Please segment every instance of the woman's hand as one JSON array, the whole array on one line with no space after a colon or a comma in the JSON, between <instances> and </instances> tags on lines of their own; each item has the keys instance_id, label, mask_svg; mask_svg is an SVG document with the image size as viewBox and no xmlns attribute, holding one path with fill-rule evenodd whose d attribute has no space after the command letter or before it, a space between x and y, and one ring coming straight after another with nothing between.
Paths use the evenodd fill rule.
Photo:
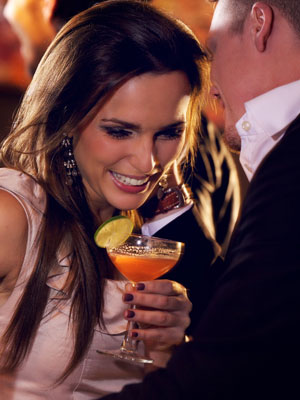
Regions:
<instances>
[{"instance_id":1,"label":"woman's hand","mask_svg":"<svg viewBox=\"0 0 300 400\"><path fill-rule=\"evenodd\" d=\"M180 284L176 282L168 280L155 280L136 284L135 288L130 284L126 284L126 291L123 296L123 301L128 304L136 305L137 309L129 309L125 311L125 318L139 323L140 327L132 330L131 334L132 338L144 341L147 355L154 359L154 364L161 367L165 366L169 358L174 345L178 345L184 341L185 330L190 323L189 314L192 308L192 305L188 298L186 289Z\"/></svg>"}]
</instances>

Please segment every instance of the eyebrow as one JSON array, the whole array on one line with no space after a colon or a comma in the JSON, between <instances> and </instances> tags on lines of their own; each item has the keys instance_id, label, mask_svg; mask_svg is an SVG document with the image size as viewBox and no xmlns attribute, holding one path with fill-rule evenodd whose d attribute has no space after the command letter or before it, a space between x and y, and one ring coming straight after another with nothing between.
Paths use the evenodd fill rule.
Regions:
<instances>
[{"instance_id":1,"label":"eyebrow","mask_svg":"<svg viewBox=\"0 0 300 400\"><path fill-rule=\"evenodd\" d=\"M100 120L103 122L112 122L122 126L125 128L134 130L139 132L142 130L140 125L121 120L116 118L106 119L105 118ZM185 126L186 122L186 121L181 120L174 123L164 126L159 129L159 131L164 131L180 127Z\"/></svg>"}]
</instances>

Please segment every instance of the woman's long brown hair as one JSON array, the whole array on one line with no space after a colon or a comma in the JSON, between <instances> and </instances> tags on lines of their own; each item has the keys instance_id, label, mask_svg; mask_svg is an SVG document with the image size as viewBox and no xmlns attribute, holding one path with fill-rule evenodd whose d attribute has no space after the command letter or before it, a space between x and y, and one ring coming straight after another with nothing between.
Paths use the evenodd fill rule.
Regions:
<instances>
[{"instance_id":1,"label":"woman's long brown hair","mask_svg":"<svg viewBox=\"0 0 300 400\"><path fill-rule=\"evenodd\" d=\"M207 80L204 76L207 70L206 57L194 35L180 22L164 14L148 4L137 1L117 0L96 5L75 17L64 26L45 54L25 95L11 133L3 145L1 157L5 166L21 171L31 176L44 188L48 200L37 244L39 251L37 262L23 295L3 337L1 346L6 349L2 356L1 366L4 371L13 371L22 363L29 352L47 304L49 294L46 283L50 269L57 262L56 254L63 241L68 241L73 251L69 277L65 290L72 299L70 321L74 329L74 351L69 363L59 381L65 379L73 370L86 352L93 337L93 329L97 323L104 325L102 318L104 280L113 274L104 252L97 248L93 240L95 222L88 205L80 178L71 186L65 185L66 177L63 165L64 158L62 145L63 135L73 132L92 118L108 96L129 78L149 72L159 74L177 70L185 72L191 85L192 95L189 110L186 146L181 158L194 148L201 107L203 89Z\"/></svg>"}]
</instances>

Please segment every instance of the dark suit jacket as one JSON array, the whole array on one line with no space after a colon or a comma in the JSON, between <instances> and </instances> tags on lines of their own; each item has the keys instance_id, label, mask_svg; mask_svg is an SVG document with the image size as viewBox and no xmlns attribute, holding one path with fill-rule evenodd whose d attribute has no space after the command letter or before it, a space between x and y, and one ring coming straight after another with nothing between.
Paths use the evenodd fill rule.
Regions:
<instances>
[{"instance_id":1,"label":"dark suit jacket","mask_svg":"<svg viewBox=\"0 0 300 400\"><path fill-rule=\"evenodd\" d=\"M148 375L141 384L128 386L119 394L107 396L107 400L194 399L204 400L221 399L239 400L300 399L300 214L300 115L290 127L280 142L263 160L249 187L243 206L240 221L234 233L227 255L224 267L214 269L214 285L210 301L194 333L195 341L182 346L175 352L166 369L156 371Z\"/></svg>"},{"instance_id":2,"label":"dark suit jacket","mask_svg":"<svg viewBox=\"0 0 300 400\"><path fill-rule=\"evenodd\" d=\"M192 313L190 313L191 323L187 330L187 334L191 334L207 304L208 298L208 277L212 263L220 252L218 245L211 239L202 222L196 206L169 223L156 233L155 236L172 240L180 241L185 243L185 250L183 256L177 265L170 271L159 279L168 279L176 281L185 286L188 291L188 295L193 305Z\"/></svg>"}]
</instances>

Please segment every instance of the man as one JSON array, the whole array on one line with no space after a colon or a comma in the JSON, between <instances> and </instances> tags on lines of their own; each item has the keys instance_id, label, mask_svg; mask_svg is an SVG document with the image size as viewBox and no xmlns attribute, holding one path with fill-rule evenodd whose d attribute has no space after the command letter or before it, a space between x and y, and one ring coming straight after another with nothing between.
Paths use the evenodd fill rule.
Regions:
<instances>
[{"instance_id":1,"label":"man","mask_svg":"<svg viewBox=\"0 0 300 400\"><path fill-rule=\"evenodd\" d=\"M212 93L224 105L226 122L225 139L232 148L241 151L241 161L251 181L242 209L241 216L230 243L224 267L219 268L216 264L212 276L213 286L210 302L194 333L194 340L179 347L169 362L167 368L150 373L141 384L125 387L121 393L107 396L106 400L141 399L190 399L209 400L216 399L300 399L299 372L300 346L300 183L300 23L300 0L269 0L258 2L251 0L218 0L210 29L208 44L212 55Z\"/></svg>"}]
</instances>

